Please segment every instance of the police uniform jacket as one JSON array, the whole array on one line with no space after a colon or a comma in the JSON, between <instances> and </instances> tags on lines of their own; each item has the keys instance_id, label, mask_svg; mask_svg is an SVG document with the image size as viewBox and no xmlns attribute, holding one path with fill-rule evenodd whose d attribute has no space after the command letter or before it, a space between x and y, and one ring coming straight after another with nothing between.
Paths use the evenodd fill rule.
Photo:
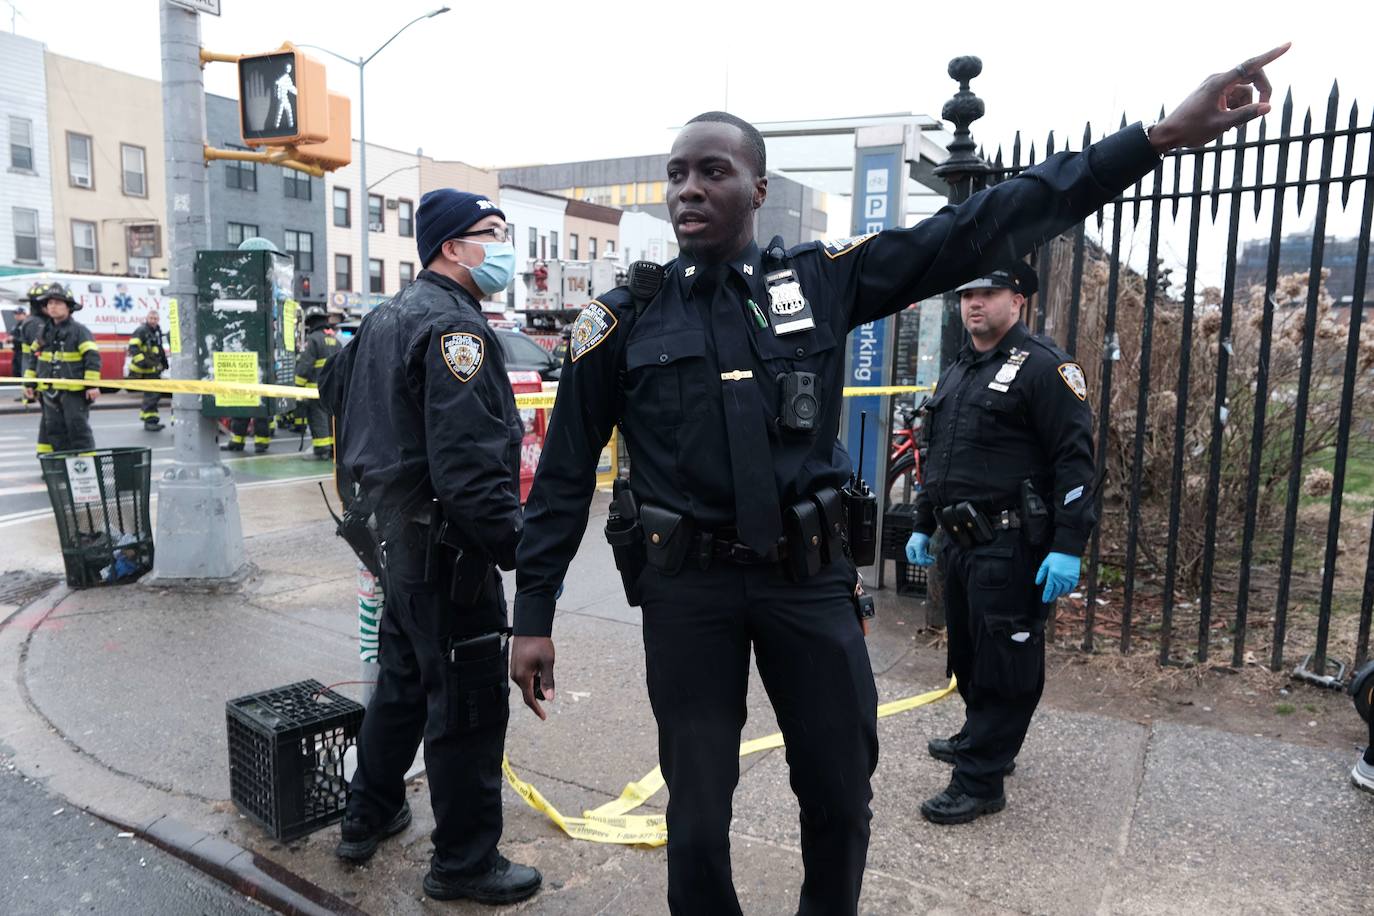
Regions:
<instances>
[{"instance_id":1,"label":"police uniform jacket","mask_svg":"<svg viewBox=\"0 0 1374 916\"><path fill-rule=\"evenodd\" d=\"M309 333L304 346L298 356L295 371L295 385L305 387L317 387L320 372L329 360L339 352L339 341L334 334L320 328Z\"/></svg>"},{"instance_id":2,"label":"police uniform jacket","mask_svg":"<svg viewBox=\"0 0 1374 916\"><path fill-rule=\"evenodd\" d=\"M163 341L163 333L160 328L154 328L146 323L139 326L131 336L129 344L130 368L130 378L151 378L157 376L168 367L168 360Z\"/></svg>"},{"instance_id":3,"label":"police uniform jacket","mask_svg":"<svg viewBox=\"0 0 1374 916\"><path fill-rule=\"evenodd\" d=\"M929 445L923 463L923 488L917 497L914 530L931 535L936 527L935 509L968 500L989 516L1004 510L1021 511L1021 482L1029 479L1053 516L1054 530L1050 550L1080 557L1098 516L1093 489L1092 413L1082 370L1072 357L1046 338L1034 335L1019 321L1009 330L994 350L981 354L967 343L941 378L925 413Z\"/></svg>"},{"instance_id":4,"label":"police uniform jacket","mask_svg":"<svg viewBox=\"0 0 1374 916\"><path fill-rule=\"evenodd\" d=\"M99 350L91 332L85 325L71 318L61 323L51 322L43 337L35 344L36 377L40 379L73 379L98 380L101 376L101 360ZM39 387L78 391L86 387L79 385L44 384L40 381Z\"/></svg>"},{"instance_id":5,"label":"police uniform jacket","mask_svg":"<svg viewBox=\"0 0 1374 916\"><path fill-rule=\"evenodd\" d=\"M630 486L638 500L690 516L701 530L733 526L735 504L721 385L758 384L774 418L779 400L778 374L797 371L816 373L820 406L814 434L782 433L768 417L773 475L783 508L823 487L842 487L851 474L851 460L837 440L844 374L844 340L851 330L959 285L1079 222L1160 162L1138 123L1078 153L1062 153L913 227L836 241L807 243L788 251L785 265L767 263L753 243L725 266L725 277L748 326L751 358L746 366L722 365L717 359L709 295L693 295L708 269L683 256L668 265L661 291L637 318L627 290L618 288L588 307L577 319L535 482L526 505L525 529L518 556L514 630L517 635L548 635L551 631L555 594L582 539L594 486L597 458L618 421L631 456ZM814 311L814 329L776 335L765 275L782 265L792 270ZM750 380L723 382L721 373L752 372ZM761 328L749 301L768 315Z\"/></svg>"},{"instance_id":6,"label":"police uniform jacket","mask_svg":"<svg viewBox=\"0 0 1374 916\"><path fill-rule=\"evenodd\" d=\"M347 476L358 483L377 516L384 538L428 507L436 496L449 523L457 528L464 543L482 550L507 569L512 565L520 528L519 473L523 429L497 337L482 315L477 301L462 287L442 275L424 269L401 293L369 314L346 349L347 356L328 367L325 392L342 391L338 422L340 464Z\"/></svg>"}]
</instances>

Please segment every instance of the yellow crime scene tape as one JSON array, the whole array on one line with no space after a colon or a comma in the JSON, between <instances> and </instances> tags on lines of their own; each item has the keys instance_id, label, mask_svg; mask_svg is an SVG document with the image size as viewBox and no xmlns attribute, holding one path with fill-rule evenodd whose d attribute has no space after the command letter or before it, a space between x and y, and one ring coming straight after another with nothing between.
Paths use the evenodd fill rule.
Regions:
<instances>
[{"instance_id":1,"label":"yellow crime scene tape","mask_svg":"<svg viewBox=\"0 0 1374 916\"><path fill-rule=\"evenodd\" d=\"M93 380L71 379L41 379L0 376L0 384L32 384L41 383L59 385L66 390L73 390L78 387L94 387L158 393L307 399L319 399L318 389L288 385L180 379L107 379ZM879 387L846 387L843 391L844 397L885 396L934 390L932 386L883 386ZM516 404L519 409L545 409L554 407L557 391L521 393L515 395Z\"/></svg>"},{"instance_id":2,"label":"yellow crime scene tape","mask_svg":"<svg viewBox=\"0 0 1374 916\"><path fill-rule=\"evenodd\" d=\"M543 814L571 838L592 842L623 845L664 846L667 841L667 824L665 815L629 815L665 786L661 768L657 766L642 778L626 785L618 798L575 817L564 815L534 786L518 777L507 758L503 756L503 768L508 784L533 809ZM952 694L957 688L953 676L946 687L880 705L876 713L880 719L934 703ZM741 757L785 746L782 733L774 734L742 742L739 751Z\"/></svg>"}]
</instances>

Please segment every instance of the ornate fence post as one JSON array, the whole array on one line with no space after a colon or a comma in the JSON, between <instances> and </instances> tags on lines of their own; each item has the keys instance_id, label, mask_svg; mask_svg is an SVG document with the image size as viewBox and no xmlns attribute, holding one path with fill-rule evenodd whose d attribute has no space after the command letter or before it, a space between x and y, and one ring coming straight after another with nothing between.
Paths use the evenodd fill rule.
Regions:
<instances>
[{"instance_id":1,"label":"ornate fence post","mask_svg":"<svg viewBox=\"0 0 1374 916\"><path fill-rule=\"evenodd\" d=\"M948 184L948 199L951 204L961 203L986 186L990 167L978 153L969 129L970 125L985 114L984 102L970 90L970 81L981 73L983 64L979 57L962 55L951 60L947 69L948 76L959 82L959 91L942 107L942 117L955 125L954 139L948 147L948 158L934 169L934 173ZM941 371L954 360L963 341L963 331L959 307L959 296L948 292L945 297L945 320L943 325L940 364Z\"/></svg>"}]
</instances>

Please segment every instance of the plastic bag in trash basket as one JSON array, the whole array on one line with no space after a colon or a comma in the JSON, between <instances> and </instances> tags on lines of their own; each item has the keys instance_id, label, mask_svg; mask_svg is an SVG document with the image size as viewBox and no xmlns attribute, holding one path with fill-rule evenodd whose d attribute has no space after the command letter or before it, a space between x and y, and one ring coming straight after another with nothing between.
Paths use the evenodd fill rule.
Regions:
<instances>
[{"instance_id":1,"label":"plastic bag in trash basket","mask_svg":"<svg viewBox=\"0 0 1374 916\"><path fill-rule=\"evenodd\" d=\"M126 546L136 542L134 535L126 534L119 538L117 549L113 551L114 562L101 570L101 578L108 582L113 582L133 576L143 571L142 566L138 562L137 550Z\"/></svg>"}]
</instances>

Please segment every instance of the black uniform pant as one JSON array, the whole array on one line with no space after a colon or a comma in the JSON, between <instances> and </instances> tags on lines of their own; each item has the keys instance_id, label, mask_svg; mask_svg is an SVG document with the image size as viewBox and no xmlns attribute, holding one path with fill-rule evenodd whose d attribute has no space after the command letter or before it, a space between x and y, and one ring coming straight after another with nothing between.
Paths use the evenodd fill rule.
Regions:
<instances>
[{"instance_id":1,"label":"black uniform pant","mask_svg":"<svg viewBox=\"0 0 1374 916\"><path fill-rule=\"evenodd\" d=\"M379 679L361 728L358 743L358 766L351 785L348 813L378 827L393 816L405 800L404 776L423 738L428 786L435 819L433 869L442 878L483 871L492 865L502 830L501 769L509 710L508 651L498 639L494 656L450 662L449 644L477 634L498 632L506 626L506 606L499 575L495 574L477 608L460 608L423 583L423 557L418 529L411 525L388 550L385 578L386 606L380 625Z\"/></svg>"},{"instance_id":2,"label":"black uniform pant","mask_svg":"<svg viewBox=\"0 0 1374 916\"><path fill-rule=\"evenodd\" d=\"M84 390L49 390L40 393L43 413L40 435L45 432L52 451L79 450L89 450L95 447L94 437L89 421L90 404Z\"/></svg>"},{"instance_id":3,"label":"black uniform pant","mask_svg":"<svg viewBox=\"0 0 1374 916\"><path fill-rule=\"evenodd\" d=\"M1047 550L1028 545L1017 530L998 532L993 543L966 550L949 540L940 558L947 618L949 672L957 677L958 689L966 705L966 719L956 746L952 787L975 797L994 798L1003 795L1003 771L1019 752L1044 688L1044 627L1049 607L1040 601L1041 588L1033 581Z\"/></svg>"},{"instance_id":4,"label":"black uniform pant","mask_svg":"<svg viewBox=\"0 0 1374 916\"><path fill-rule=\"evenodd\" d=\"M670 793L668 808L668 903L673 914L728 914L741 912L732 881L728 833L739 770L739 744L745 722L750 646L785 739L791 786L799 801L804 877L798 913L855 914L870 835L870 778L877 764L876 693L869 657L851 596L856 582L854 567L846 560L836 561L805 583L789 583L776 566L738 566L718 562L705 572L690 566L671 578L649 567L641 578L648 692L658 727L660 764Z\"/></svg>"}]
</instances>

